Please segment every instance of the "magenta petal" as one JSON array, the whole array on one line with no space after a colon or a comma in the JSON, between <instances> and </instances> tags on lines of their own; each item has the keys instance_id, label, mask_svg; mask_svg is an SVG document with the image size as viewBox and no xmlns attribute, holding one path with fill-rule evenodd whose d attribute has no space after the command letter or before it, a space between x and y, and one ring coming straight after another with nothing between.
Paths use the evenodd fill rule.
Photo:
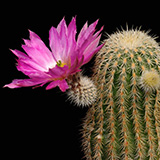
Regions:
<instances>
[{"instance_id":1,"label":"magenta petal","mask_svg":"<svg viewBox=\"0 0 160 160\"><path fill-rule=\"evenodd\" d=\"M61 59L61 57L59 53L62 53L63 49L62 47L60 38L58 33L56 29L57 28L51 27L50 31L49 32L49 44L52 51L52 53L54 56L56 60L57 61Z\"/></svg>"},{"instance_id":2,"label":"magenta petal","mask_svg":"<svg viewBox=\"0 0 160 160\"><path fill-rule=\"evenodd\" d=\"M90 47L90 45L94 40L95 42L95 40L97 36L101 30L94 34L95 30L95 27L98 21L95 22L89 26L87 30L86 30L81 38L81 40L78 44L78 47L80 51L80 54L84 54L83 53L86 49L86 47L87 49L89 45Z\"/></svg>"},{"instance_id":3,"label":"magenta petal","mask_svg":"<svg viewBox=\"0 0 160 160\"><path fill-rule=\"evenodd\" d=\"M76 46L76 41L75 37L77 32L76 29L76 20L77 19L73 18L68 27L68 55L66 56L72 56L73 55L73 51L75 56L75 52L74 52L76 48L77 44Z\"/></svg>"},{"instance_id":4,"label":"magenta petal","mask_svg":"<svg viewBox=\"0 0 160 160\"><path fill-rule=\"evenodd\" d=\"M32 79L16 79L12 81L12 83L6 85L3 87L15 88L26 87L33 86L46 82L43 80L44 81L39 81L35 79L36 80Z\"/></svg>"},{"instance_id":5,"label":"magenta petal","mask_svg":"<svg viewBox=\"0 0 160 160\"><path fill-rule=\"evenodd\" d=\"M30 37L31 40L37 39L41 40L41 39L37 34L30 30L29 29Z\"/></svg>"},{"instance_id":6,"label":"magenta petal","mask_svg":"<svg viewBox=\"0 0 160 160\"><path fill-rule=\"evenodd\" d=\"M50 47L57 61L60 60L65 61L63 62L67 63L70 55L71 54L73 53L76 47L76 42L75 38L76 30L75 18L73 18L68 27L68 29L66 23L64 19L64 17L61 22L59 24L57 28L51 27L50 31L49 32L49 39Z\"/></svg>"},{"instance_id":7,"label":"magenta petal","mask_svg":"<svg viewBox=\"0 0 160 160\"><path fill-rule=\"evenodd\" d=\"M19 58L18 62L19 61L23 62L27 64L33 68L37 70L44 70L44 68L38 64L32 59L27 55L24 53L20 51L16 50L10 50Z\"/></svg>"},{"instance_id":8,"label":"magenta petal","mask_svg":"<svg viewBox=\"0 0 160 160\"><path fill-rule=\"evenodd\" d=\"M55 81L53 81L46 87L46 91L47 90L54 88L59 85L59 80Z\"/></svg>"},{"instance_id":9,"label":"magenta petal","mask_svg":"<svg viewBox=\"0 0 160 160\"><path fill-rule=\"evenodd\" d=\"M30 47L32 46L31 41L29 40L23 39L25 44L26 45Z\"/></svg>"},{"instance_id":10,"label":"magenta petal","mask_svg":"<svg viewBox=\"0 0 160 160\"><path fill-rule=\"evenodd\" d=\"M64 61L64 62L68 61L65 59L69 57L67 57L68 53L68 44L69 46L68 42L68 38L67 37L68 33L65 22L64 23L63 25L62 23L60 34L61 43L63 50L61 53L62 54L58 53L60 54L61 58L60 60Z\"/></svg>"},{"instance_id":11,"label":"magenta petal","mask_svg":"<svg viewBox=\"0 0 160 160\"><path fill-rule=\"evenodd\" d=\"M62 33L62 28L66 29L64 30L66 35L67 33L67 27L64 17L60 22L57 27L57 30L60 36Z\"/></svg>"},{"instance_id":12,"label":"magenta petal","mask_svg":"<svg viewBox=\"0 0 160 160\"><path fill-rule=\"evenodd\" d=\"M78 35L77 44L80 48L81 47L85 41L89 39L89 36L93 36L91 35L94 33L96 25L97 25L98 21L97 19L95 22L91 24L87 29L85 25L84 28L82 31L82 34L81 31L79 37Z\"/></svg>"},{"instance_id":13,"label":"magenta petal","mask_svg":"<svg viewBox=\"0 0 160 160\"><path fill-rule=\"evenodd\" d=\"M85 32L86 31L88 26L88 22L86 22L82 28L78 36L77 41L77 43L78 45L81 41Z\"/></svg>"},{"instance_id":14,"label":"magenta petal","mask_svg":"<svg viewBox=\"0 0 160 160\"><path fill-rule=\"evenodd\" d=\"M77 31L76 30L76 17L73 17L69 25L68 26L68 37L70 37L71 36L72 38L71 34L72 36L73 34L73 38L75 38L75 35Z\"/></svg>"},{"instance_id":15,"label":"magenta petal","mask_svg":"<svg viewBox=\"0 0 160 160\"><path fill-rule=\"evenodd\" d=\"M105 27L103 26L102 26L99 31L96 32L93 36L93 37L97 37L103 29Z\"/></svg>"},{"instance_id":16,"label":"magenta petal","mask_svg":"<svg viewBox=\"0 0 160 160\"><path fill-rule=\"evenodd\" d=\"M48 49L44 43L40 38L38 35L31 31L29 31L30 33L30 39L32 40L24 40L24 41L26 45L22 45L22 46L29 56L36 61L39 61L40 58L41 64L47 66L48 68L56 61L53 55L49 49ZM30 47L31 51L30 53L30 51L26 51L27 47L29 49ZM42 64L42 61L43 59L43 63L46 63L44 64Z\"/></svg>"},{"instance_id":17,"label":"magenta petal","mask_svg":"<svg viewBox=\"0 0 160 160\"><path fill-rule=\"evenodd\" d=\"M84 57L86 55L95 49L98 45L101 35L99 36L98 36L95 40L90 43L84 51L83 53Z\"/></svg>"},{"instance_id":18,"label":"magenta petal","mask_svg":"<svg viewBox=\"0 0 160 160\"><path fill-rule=\"evenodd\" d=\"M83 65L89 62L94 55L95 54L102 48L104 44L103 44L99 46L91 52L86 55L85 57L82 65Z\"/></svg>"},{"instance_id":19,"label":"magenta petal","mask_svg":"<svg viewBox=\"0 0 160 160\"><path fill-rule=\"evenodd\" d=\"M84 46L82 50L83 52L82 53L84 56L84 60L83 64L88 62L93 56L93 55L95 52L93 52L97 46L99 42L101 35L98 36L100 37L98 37L92 41L90 41L90 44L84 44ZM86 43L88 43L87 41ZM93 54L91 54L92 52Z\"/></svg>"},{"instance_id":20,"label":"magenta petal","mask_svg":"<svg viewBox=\"0 0 160 160\"><path fill-rule=\"evenodd\" d=\"M59 83L59 87L63 93L64 91L65 93L66 89L70 88L69 87L65 79L64 79L60 81Z\"/></svg>"},{"instance_id":21,"label":"magenta petal","mask_svg":"<svg viewBox=\"0 0 160 160\"><path fill-rule=\"evenodd\" d=\"M65 93L66 89L70 88L69 87L66 81L66 80L57 80L52 82L46 87L46 91L47 90L57 87L55 86L59 86L59 87L63 93L64 91Z\"/></svg>"},{"instance_id":22,"label":"magenta petal","mask_svg":"<svg viewBox=\"0 0 160 160\"><path fill-rule=\"evenodd\" d=\"M41 78L45 79L49 79L52 77L50 75L44 72L38 70L32 67L24 62L20 60L18 60L18 62L17 69L22 72L26 75L30 77L31 78L36 78L43 79Z\"/></svg>"},{"instance_id":23,"label":"magenta petal","mask_svg":"<svg viewBox=\"0 0 160 160\"><path fill-rule=\"evenodd\" d=\"M15 49L15 50L10 49L18 58L27 59L28 57L26 54L20 51Z\"/></svg>"},{"instance_id":24,"label":"magenta petal","mask_svg":"<svg viewBox=\"0 0 160 160\"><path fill-rule=\"evenodd\" d=\"M17 67L18 71L20 71L24 73L24 74L29 76L30 74L39 72L40 71L27 64L21 60L20 59L16 61L18 61Z\"/></svg>"},{"instance_id":25,"label":"magenta petal","mask_svg":"<svg viewBox=\"0 0 160 160\"><path fill-rule=\"evenodd\" d=\"M49 67L48 66L47 61L41 53L42 52L32 47L29 47L25 45L22 45L22 47L26 52L29 56L31 58L40 66L43 68L43 71L48 70Z\"/></svg>"}]
</instances>

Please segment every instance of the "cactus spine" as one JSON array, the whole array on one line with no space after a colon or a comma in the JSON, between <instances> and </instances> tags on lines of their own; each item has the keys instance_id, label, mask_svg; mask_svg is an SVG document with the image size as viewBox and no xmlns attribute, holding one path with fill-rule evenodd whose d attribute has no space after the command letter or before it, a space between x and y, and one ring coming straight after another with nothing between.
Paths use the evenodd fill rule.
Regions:
<instances>
[{"instance_id":1,"label":"cactus spine","mask_svg":"<svg viewBox=\"0 0 160 160\"><path fill-rule=\"evenodd\" d=\"M123 30L109 36L107 40L105 40L105 45L97 55L95 63L93 80L97 88L97 100L89 109L83 123L83 141L82 146L87 160L160 160L160 48L158 44L155 40L155 38L150 37L147 32L145 32L138 30L128 30Z\"/></svg>"}]
</instances>

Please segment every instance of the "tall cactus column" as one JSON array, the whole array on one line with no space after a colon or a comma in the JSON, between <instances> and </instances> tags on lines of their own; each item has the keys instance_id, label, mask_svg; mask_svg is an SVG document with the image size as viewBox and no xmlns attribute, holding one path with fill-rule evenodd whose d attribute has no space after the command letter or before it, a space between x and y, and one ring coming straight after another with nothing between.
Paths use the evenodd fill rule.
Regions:
<instances>
[{"instance_id":1,"label":"tall cactus column","mask_svg":"<svg viewBox=\"0 0 160 160\"><path fill-rule=\"evenodd\" d=\"M118 32L109 36L109 38L105 41L105 45L97 55L95 63L93 80L97 88L97 100L88 111L83 124L83 149L87 160L160 160L160 48L157 42L145 32L137 30L128 30L124 31Z\"/></svg>"}]
</instances>

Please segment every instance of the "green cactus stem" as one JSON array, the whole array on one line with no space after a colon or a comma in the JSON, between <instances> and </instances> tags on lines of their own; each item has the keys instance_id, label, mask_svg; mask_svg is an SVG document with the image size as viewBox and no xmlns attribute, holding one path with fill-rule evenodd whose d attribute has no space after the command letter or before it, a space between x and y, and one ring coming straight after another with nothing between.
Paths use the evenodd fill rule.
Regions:
<instances>
[{"instance_id":1,"label":"green cactus stem","mask_svg":"<svg viewBox=\"0 0 160 160\"><path fill-rule=\"evenodd\" d=\"M97 101L90 107L84 120L82 133L83 135L83 141L82 145L86 160L160 160L160 47L153 37L149 36L147 32L136 30L123 30L111 35L105 40L105 44L98 54L95 61L93 81L97 88Z\"/></svg>"}]
</instances>

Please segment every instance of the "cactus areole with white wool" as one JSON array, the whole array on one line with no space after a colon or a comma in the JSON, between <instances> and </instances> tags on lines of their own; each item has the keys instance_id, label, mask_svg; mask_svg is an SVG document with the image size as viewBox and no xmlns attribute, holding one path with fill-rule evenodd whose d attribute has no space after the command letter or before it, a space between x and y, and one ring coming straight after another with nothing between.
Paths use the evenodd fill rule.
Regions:
<instances>
[{"instance_id":1,"label":"cactus areole with white wool","mask_svg":"<svg viewBox=\"0 0 160 160\"><path fill-rule=\"evenodd\" d=\"M160 160L160 48L157 42L146 32L138 30L127 30L120 31L111 35L105 40L105 44L101 50L97 54L94 69L94 75L92 79L97 88L97 98L95 103L89 109L83 124L83 144L82 146L87 160Z\"/></svg>"}]
</instances>

